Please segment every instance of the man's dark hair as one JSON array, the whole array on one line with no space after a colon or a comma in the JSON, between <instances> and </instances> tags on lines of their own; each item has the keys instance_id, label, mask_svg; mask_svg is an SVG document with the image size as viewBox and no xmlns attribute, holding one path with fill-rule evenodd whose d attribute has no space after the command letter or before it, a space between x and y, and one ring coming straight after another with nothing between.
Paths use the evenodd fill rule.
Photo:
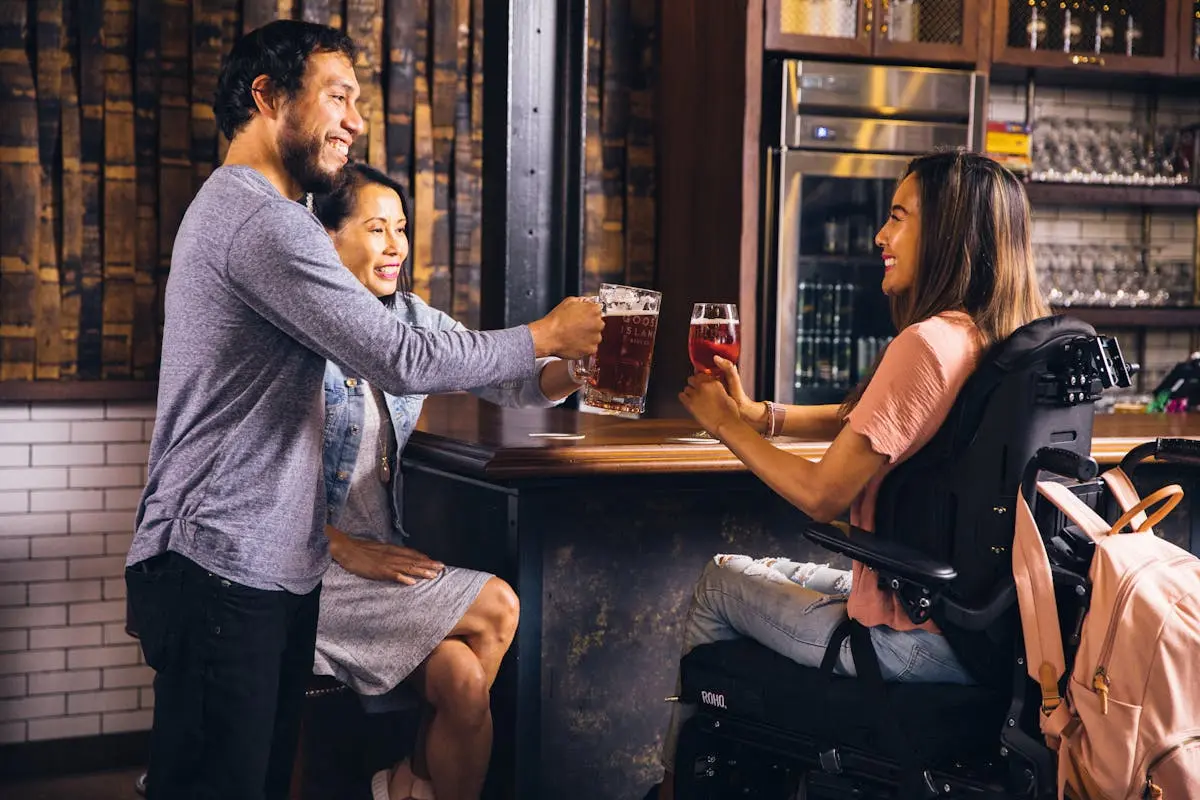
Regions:
<instances>
[{"instance_id":1,"label":"man's dark hair","mask_svg":"<svg viewBox=\"0 0 1200 800\"><path fill-rule=\"evenodd\" d=\"M309 57L316 53L340 53L354 63L357 49L351 38L335 28L309 22L290 20L277 20L247 33L238 40L222 65L214 105L214 112L219 129L229 140L257 113L252 87L253 81L261 74L269 77L273 92L283 92L290 100L300 88Z\"/></svg>"}]
</instances>

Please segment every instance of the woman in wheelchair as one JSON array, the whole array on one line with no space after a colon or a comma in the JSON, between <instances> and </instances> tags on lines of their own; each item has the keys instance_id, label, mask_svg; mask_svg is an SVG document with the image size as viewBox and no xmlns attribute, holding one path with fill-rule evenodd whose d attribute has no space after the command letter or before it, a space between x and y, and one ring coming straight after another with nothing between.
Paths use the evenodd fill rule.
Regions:
<instances>
[{"instance_id":1,"label":"woman in wheelchair","mask_svg":"<svg viewBox=\"0 0 1200 800\"><path fill-rule=\"evenodd\" d=\"M969 152L940 152L913 159L894 193L888 218L876 236L884 264L883 292L888 295L897 334L866 377L841 406L783 406L750 400L732 363L719 359L720 379L697 373L679 397L695 419L770 487L816 521L831 521L849 510L851 524L873 530L875 498L885 475L927 443L944 421L958 393L987 348L1048 311L1038 290L1031 249L1029 204L1020 182L997 162ZM849 571L785 560L719 555L707 564L695 589L684 628L683 654L703 644L746 636L806 666L819 666L833 631L849 616L869 628L884 680L967 683L972 680L932 622L914 626L891 591L881 589L870 570L856 562ZM675 749L688 707L675 704L661 755L666 774L656 797L673 797ZM772 446L763 433L833 441L825 456L817 464ZM843 643L834 669L837 674L855 675L849 640Z\"/></svg>"}]
</instances>

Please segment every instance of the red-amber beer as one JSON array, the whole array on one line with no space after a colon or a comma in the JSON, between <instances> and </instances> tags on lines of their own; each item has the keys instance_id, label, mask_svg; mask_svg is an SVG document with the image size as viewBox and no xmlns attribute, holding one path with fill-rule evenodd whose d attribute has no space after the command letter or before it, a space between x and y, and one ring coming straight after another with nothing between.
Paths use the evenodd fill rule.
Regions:
<instances>
[{"instance_id":1,"label":"red-amber beer","mask_svg":"<svg viewBox=\"0 0 1200 800\"><path fill-rule=\"evenodd\" d=\"M659 316L657 311L623 311L612 310L605 314L601 341L593 361L594 372L584 393L584 402L593 407L615 412L639 414L644 411L646 392Z\"/></svg>"}]
</instances>

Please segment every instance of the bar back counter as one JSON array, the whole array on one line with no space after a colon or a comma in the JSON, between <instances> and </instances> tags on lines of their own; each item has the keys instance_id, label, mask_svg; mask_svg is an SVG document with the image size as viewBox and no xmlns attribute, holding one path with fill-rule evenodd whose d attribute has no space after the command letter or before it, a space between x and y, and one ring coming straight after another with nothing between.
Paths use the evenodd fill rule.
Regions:
<instances>
[{"instance_id":1,"label":"bar back counter","mask_svg":"<svg viewBox=\"0 0 1200 800\"><path fill-rule=\"evenodd\" d=\"M404 454L405 527L413 534L412 545L450 564L491 571L512 583L521 600L521 627L494 691L495 747L488 797L611 800L638 798L659 775L658 752L674 689L682 626L692 589L706 559L719 552L776 555L846 566L809 544L798 532L805 516L770 491L718 442L688 443L699 429L691 420L629 420L561 410L503 410L466 394L431 398ZM1200 419L1193 415L1100 415L1096 419L1092 453L1103 465L1117 462L1131 447L1159 436L1200 436ZM1199 521L1186 498L1161 533L1194 552L1200 551ZM1181 481L1189 494L1200 489L1181 469L1153 463L1138 473L1139 488ZM829 443L783 440L782 448L818 460Z\"/></svg>"}]
</instances>

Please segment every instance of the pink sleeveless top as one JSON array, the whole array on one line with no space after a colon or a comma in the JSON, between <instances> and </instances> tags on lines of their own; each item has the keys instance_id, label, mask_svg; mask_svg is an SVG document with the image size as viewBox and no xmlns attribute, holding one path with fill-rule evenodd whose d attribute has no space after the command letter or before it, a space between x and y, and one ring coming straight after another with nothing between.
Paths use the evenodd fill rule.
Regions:
<instances>
[{"instance_id":1,"label":"pink sleeveless top","mask_svg":"<svg viewBox=\"0 0 1200 800\"><path fill-rule=\"evenodd\" d=\"M888 459L853 502L850 511L851 524L872 532L876 499L882 481L891 470L925 445L941 426L964 383L976 366L982 351L982 340L971 318L963 312L947 312L904 328L889 346L878 369L856 407L846 417L851 429L869 439L872 449ZM848 603L848 616L869 627L885 625L897 630L923 629L938 632L932 621L919 626L912 623L891 591L879 588L875 572L854 561L852 588Z\"/></svg>"}]
</instances>

